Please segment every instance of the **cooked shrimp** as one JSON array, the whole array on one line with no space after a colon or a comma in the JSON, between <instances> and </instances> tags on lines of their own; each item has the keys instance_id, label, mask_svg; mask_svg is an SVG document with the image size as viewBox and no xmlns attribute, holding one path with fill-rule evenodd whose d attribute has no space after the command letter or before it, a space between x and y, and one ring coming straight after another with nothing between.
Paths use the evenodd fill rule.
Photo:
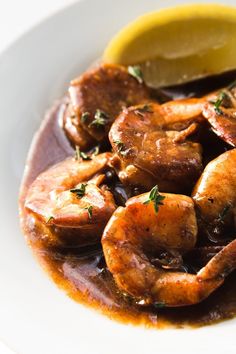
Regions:
<instances>
[{"instance_id":1,"label":"cooked shrimp","mask_svg":"<svg viewBox=\"0 0 236 354\"><path fill-rule=\"evenodd\" d=\"M204 106L203 115L208 121L212 127L212 130L223 140L232 146L236 148L236 92L235 88L230 90L228 89L224 89L208 99L208 102Z\"/></svg>"},{"instance_id":2,"label":"cooked shrimp","mask_svg":"<svg viewBox=\"0 0 236 354\"><path fill-rule=\"evenodd\" d=\"M168 102L161 106L167 115L172 120L177 118L179 122L180 117L184 119L191 115L193 116L203 116L208 121L216 135L229 144L235 147L236 145L236 89L234 83L230 86L209 94L201 98L194 98L177 100Z\"/></svg>"},{"instance_id":3,"label":"cooked shrimp","mask_svg":"<svg viewBox=\"0 0 236 354\"><path fill-rule=\"evenodd\" d=\"M72 142L74 146L79 146L82 150L86 150L90 148L92 146L96 144L96 140L92 138L92 137L83 127L78 119L77 115L75 115L73 110L71 104L67 104L67 107L64 113L63 122L64 129L67 135L68 139Z\"/></svg>"},{"instance_id":4,"label":"cooked shrimp","mask_svg":"<svg viewBox=\"0 0 236 354\"><path fill-rule=\"evenodd\" d=\"M127 68L118 65L108 64L101 64L86 72L77 79L73 80L69 89L69 93L71 105L71 112L65 116L64 124L64 128L68 136L75 145L79 145L83 148L91 145L91 140L100 141L106 139L110 126L116 117L124 107L144 102L150 99L149 92L145 84L140 83L132 76L128 72ZM88 139L85 138L82 142L80 137L81 131L85 131L84 135L88 134Z\"/></svg>"},{"instance_id":5,"label":"cooked shrimp","mask_svg":"<svg viewBox=\"0 0 236 354\"><path fill-rule=\"evenodd\" d=\"M203 229L211 236L219 236L226 233L226 229L232 229L234 214L235 216L236 198L236 149L232 149L222 154L208 164L195 187L192 195L197 207L200 219L200 223Z\"/></svg>"},{"instance_id":6,"label":"cooked shrimp","mask_svg":"<svg viewBox=\"0 0 236 354\"><path fill-rule=\"evenodd\" d=\"M97 239L101 236L101 232L112 213L115 209L115 205L112 194L104 187L100 188L99 186L102 182L104 178L102 172L107 165L111 156L108 152L97 156L90 161L79 162L72 158L67 159L49 169L38 176L29 189L26 198L25 207L37 220L41 221L48 226L54 226L58 228L66 228L68 232L72 231L75 235L74 229L80 228L83 232L83 236L86 231L90 235L92 230L95 234ZM80 235L77 232L75 236L78 240ZM62 234L66 237L64 230ZM97 174L97 177L92 177Z\"/></svg>"},{"instance_id":7,"label":"cooked shrimp","mask_svg":"<svg viewBox=\"0 0 236 354\"><path fill-rule=\"evenodd\" d=\"M152 204L144 204L148 197L148 193L131 198L127 203L125 208L120 207L116 210L106 226L102 238L102 245L107 265L121 291L125 292L134 297L138 304L156 304L160 303L166 306L180 306L196 304L204 299L223 283L225 276L236 267L236 241L234 241L217 254L208 264L195 275L181 272L167 270L160 267L155 267L150 261L151 256L160 250L174 250L183 254L194 247L197 234L197 226L193 202L191 198L182 195L162 194L165 198L157 214Z\"/></svg>"},{"instance_id":8,"label":"cooked shrimp","mask_svg":"<svg viewBox=\"0 0 236 354\"><path fill-rule=\"evenodd\" d=\"M168 102L161 105L160 108L161 113L165 118L166 124L170 124L173 129L175 128L175 124L177 124L176 129L180 126L180 130L181 129L185 128L181 126L179 125L183 124L187 125L191 122L200 122L203 120L202 113L203 108L206 101L205 98L188 98L184 99L180 99Z\"/></svg>"},{"instance_id":9,"label":"cooked shrimp","mask_svg":"<svg viewBox=\"0 0 236 354\"><path fill-rule=\"evenodd\" d=\"M161 191L176 192L182 192L192 188L202 169L201 145L187 139L195 133L198 127L198 123L203 120L199 103L194 99L188 101L185 107L183 100L164 104L165 105L152 104L136 106L123 110L112 126L109 134L109 138L115 153L112 163L118 173L119 177L124 184L128 184L142 186L147 190L158 184Z\"/></svg>"}]
</instances>

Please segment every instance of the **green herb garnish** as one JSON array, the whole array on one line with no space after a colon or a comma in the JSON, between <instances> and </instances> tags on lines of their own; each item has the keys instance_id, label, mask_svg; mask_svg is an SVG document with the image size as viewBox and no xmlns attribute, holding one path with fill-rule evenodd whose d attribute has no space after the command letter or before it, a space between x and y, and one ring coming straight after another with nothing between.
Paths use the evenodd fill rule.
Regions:
<instances>
[{"instance_id":1,"label":"green herb garnish","mask_svg":"<svg viewBox=\"0 0 236 354\"><path fill-rule=\"evenodd\" d=\"M221 109L220 108L221 104L222 106L223 101L227 96L227 94L226 93L222 91L218 96L217 100L215 101L211 101L210 103L214 104L214 108L215 110L218 114L222 114L223 113Z\"/></svg>"},{"instance_id":2,"label":"green herb garnish","mask_svg":"<svg viewBox=\"0 0 236 354\"><path fill-rule=\"evenodd\" d=\"M81 122L84 123L86 122L90 115L90 113L88 112L83 112L81 116Z\"/></svg>"},{"instance_id":3,"label":"green herb garnish","mask_svg":"<svg viewBox=\"0 0 236 354\"><path fill-rule=\"evenodd\" d=\"M99 154L100 147L98 146L96 146L93 151L92 153L95 157L96 156Z\"/></svg>"},{"instance_id":4,"label":"green herb garnish","mask_svg":"<svg viewBox=\"0 0 236 354\"><path fill-rule=\"evenodd\" d=\"M140 66L128 66L128 73L132 76L141 84L142 84L144 80L143 81L143 76Z\"/></svg>"},{"instance_id":5,"label":"green herb garnish","mask_svg":"<svg viewBox=\"0 0 236 354\"><path fill-rule=\"evenodd\" d=\"M125 144L121 141L120 140L117 140L113 142L117 145L118 149L118 151L122 156L126 156L130 151L132 149L127 149L125 148Z\"/></svg>"},{"instance_id":6,"label":"green herb garnish","mask_svg":"<svg viewBox=\"0 0 236 354\"><path fill-rule=\"evenodd\" d=\"M223 222L229 211L231 207L231 204L227 204L223 209L221 213L219 215L218 220L221 222Z\"/></svg>"},{"instance_id":7,"label":"green herb garnish","mask_svg":"<svg viewBox=\"0 0 236 354\"><path fill-rule=\"evenodd\" d=\"M80 157L84 160L91 160L91 157L85 153L81 151L80 153Z\"/></svg>"},{"instance_id":8,"label":"green herb garnish","mask_svg":"<svg viewBox=\"0 0 236 354\"><path fill-rule=\"evenodd\" d=\"M53 216L49 216L46 221L47 225L48 224L55 218Z\"/></svg>"},{"instance_id":9,"label":"green herb garnish","mask_svg":"<svg viewBox=\"0 0 236 354\"><path fill-rule=\"evenodd\" d=\"M156 308L163 308L167 305L163 302L157 302L152 305Z\"/></svg>"},{"instance_id":10,"label":"green herb garnish","mask_svg":"<svg viewBox=\"0 0 236 354\"><path fill-rule=\"evenodd\" d=\"M92 214L93 206L90 205L90 206L83 208L88 211L89 218L90 220L92 218Z\"/></svg>"},{"instance_id":11,"label":"green herb garnish","mask_svg":"<svg viewBox=\"0 0 236 354\"><path fill-rule=\"evenodd\" d=\"M113 142L117 145L118 149L118 153L119 152L124 149L124 143L122 141L118 140L117 140Z\"/></svg>"},{"instance_id":12,"label":"green herb garnish","mask_svg":"<svg viewBox=\"0 0 236 354\"><path fill-rule=\"evenodd\" d=\"M78 160L81 158L84 160L91 160L91 157L84 152L81 151L79 147L80 146L76 146L75 151L75 159Z\"/></svg>"},{"instance_id":13,"label":"green herb garnish","mask_svg":"<svg viewBox=\"0 0 236 354\"><path fill-rule=\"evenodd\" d=\"M89 127L95 126L99 128L100 127L104 128L105 124L106 126L108 119L109 121L109 116L103 111L99 109L97 109L94 116L94 120L89 124Z\"/></svg>"},{"instance_id":14,"label":"green herb garnish","mask_svg":"<svg viewBox=\"0 0 236 354\"><path fill-rule=\"evenodd\" d=\"M72 189L70 189L70 192L74 194L77 194L75 195L79 198L81 198L85 195L86 189L87 184L81 184L80 187Z\"/></svg>"},{"instance_id":15,"label":"green herb garnish","mask_svg":"<svg viewBox=\"0 0 236 354\"><path fill-rule=\"evenodd\" d=\"M153 202L154 204L154 208L156 213L158 212L160 204L161 205L163 205L162 201L166 198L160 194L158 188L157 184L155 187L154 186L150 192L148 200L147 200L142 204L150 204L148 203Z\"/></svg>"},{"instance_id":16,"label":"green herb garnish","mask_svg":"<svg viewBox=\"0 0 236 354\"><path fill-rule=\"evenodd\" d=\"M135 109L134 113L135 113L143 117L144 115L144 113L153 113L153 110L152 110L150 105L145 104L144 106L139 108Z\"/></svg>"}]
</instances>

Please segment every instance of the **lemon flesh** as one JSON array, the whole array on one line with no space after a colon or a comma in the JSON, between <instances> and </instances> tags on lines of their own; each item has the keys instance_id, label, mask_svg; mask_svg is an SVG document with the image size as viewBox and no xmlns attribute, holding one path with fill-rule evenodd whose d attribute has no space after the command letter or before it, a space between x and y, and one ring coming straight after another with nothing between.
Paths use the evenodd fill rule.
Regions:
<instances>
[{"instance_id":1,"label":"lemon flesh","mask_svg":"<svg viewBox=\"0 0 236 354\"><path fill-rule=\"evenodd\" d=\"M113 38L106 48L102 59L107 62L128 65L141 65L145 80L150 85L156 87L177 84L185 82L208 75L219 73L236 68L236 8L229 7L215 4L197 4L181 6L175 8L165 9L143 15L123 29Z\"/></svg>"}]
</instances>

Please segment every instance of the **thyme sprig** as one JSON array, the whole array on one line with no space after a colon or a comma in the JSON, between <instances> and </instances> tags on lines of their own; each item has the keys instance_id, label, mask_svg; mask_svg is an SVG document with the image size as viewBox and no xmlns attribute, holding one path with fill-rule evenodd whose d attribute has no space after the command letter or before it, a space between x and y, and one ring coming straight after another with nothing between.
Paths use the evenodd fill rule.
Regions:
<instances>
[{"instance_id":1,"label":"thyme sprig","mask_svg":"<svg viewBox=\"0 0 236 354\"><path fill-rule=\"evenodd\" d=\"M54 218L51 214L47 219L46 222L46 224L50 224L51 222Z\"/></svg>"},{"instance_id":2,"label":"thyme sprig","mask_svg":"<svg viewBox=\"0 0 236 354\"><path fill-rule=\"evenodd\" d=\"M97 156L98 155L100 150L100 146L95 146L95 147L92 152L92 154L93 156Z\"/></svg>"},{"instance_id":3,"label":"thyme sprig","mask_svg":"<svg viewBox=\"0 0 236 354\"><path fill-rule=\"evenodd\" d=\"M222 211L219 215L217 220L220 222L224 222L225 219L228 213L232 206L231 204L227 204L227 206L226 204Z\"/></svg>"},{"instance_id":4,"label":"thyme sprig","mask_svg":"<svg viewBox=\"0 0 236 354\"><path fill-rule=\"evenodd\" d=\"M87 154L85 152L81 151L79 146L76 146L75 151L75 160L81 160L79 159L86 160L91 160L91 157Z\"/></svg>"},{"instance_id":5,"label":"thyme sprig","mask_svg":"<svg viewBox=\"0 0 236 354\"><path fill-rule=\"evenodd\" d=\"M98 128L104 128L108 121L109 121L109 117L108 114L103 111L99 109L97 109L95 113L93 121L89 124L89 127L93 127L94 126Z\"/></svg>"},{"instance_id":6,"label":"thyme sprig","mask_svg":"<svg viewBox=\"0 0 236 354\"><path fill-rule=\"evenodd\" d=\"M156 186L155 185L151 190L148 199L142 204L150 204L148 203L153 202L154 205L154 209L156 213L158 212L160 204L161 205L163 205L162 201L166 198L160 194L158 188L157 184Z\"/></svg>"},{"instance_id":7,"label":"thyme sprig","mask_svg":"<svg viewBox=\"0 0 236 354\"><path fill-rule=\"evenodd\" d=\"M143 74L140 66L136 65L134 66L128 66L128 73L132 76L141 84L144 82L143 78Z\"/></svg>"},{"instance_id":8,"label":"thyme sprig","mask_svg":"<svg viewBox=\"0 0 236 354\"><path fill-rule=\"evenodd\" d=\"M90 115L90 113L88 112L83 112L81 116L81 122L84 123L86 122Z\"/></svg>"},{"instance_id":9,"label":"thyme sprig","mask_svg":"<svg viewBox=\"0 0 236 354\"><path fill-rule=\"evenodd\" d=\"M222 113L222 109L221 111L220 107L222 105L223 101L226 97L227 96L225 92L221 92L218 97L214 105L214 107L217 113L221 114Z\"/></svg>"},{"instance_id":10,"label":"thyme sprig","mask_svg":"<svg viewBox=\"0 0 236 354\"><path fill-rule=\"evenodd\" d=\"M86 188L87 184L83 184L83 182L79 187L71 189L70 190L71 193L75 194L78 198L82 198L85 194L86 192Z\"/></svg>"},{"instance_id":11,"label":"thyme sprig","mask_svg":"<svg viewBox=\"0 0 236 354\"><path fill-rule=\"evenodd\" d=\"M216 113L221 114L223 113L220 107L222 104L225 98L227 98L227 94L223 91L221 91L218 96L216 100L217 101L210 101L210 104L211 102L214 106L214 110L215 108Z\"/></svg>"},{"instance_id":12,"label":"thyme sprig","mask_svg":"<svg viewBox=\"0 0 236 354\"><path fill-rule=\"evenodd\" d=\"M89 220L90 219L92 219L92 216L93 206L90 205L90 206L83 208L88 211Z\"/></svg>"},{"instance_id":13,"label":"thyme sprig","mask_svg":"<svg viewBox=\"0 0 236 354\"><path fill-rule=\"evenodd\" d=\"M125 145L122 141L118 140L117 140L113 142L117 145L118 149L118 152L123 156L127 156L127 154L132 150L130 149L126 149Z\"/></svg>"},{"instance_id":14,"label":"thyme sprig","mask_svg":"<svg viewBox=\"0 0 236 354\"><path fill-rule=\"evenodd\" d=\"M117 140L113 142L117 145L118 149L118 153L119 152L124 149L124 144L121 140Z\"/></svg>"}]
</instances>

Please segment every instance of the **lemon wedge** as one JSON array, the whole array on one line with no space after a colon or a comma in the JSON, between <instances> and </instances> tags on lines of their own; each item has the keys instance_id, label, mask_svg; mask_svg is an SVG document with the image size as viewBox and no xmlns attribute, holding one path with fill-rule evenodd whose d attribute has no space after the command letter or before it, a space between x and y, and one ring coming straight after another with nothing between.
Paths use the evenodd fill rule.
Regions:
<instances>
[{"instance_id":1,"label":"lemon wedge","mask_svg":"<svg viewBox=\"0 0 236 354\"><path fill-rule=\"evenodd\" d=\"M104 52L103 60L110 63L115 63L127 65L140 65L142 69L145 81L151 86L156 87L171 85L185 82L208 75L219 73L236 68L236 8L226 6L217 4L193 4L164 9L156 12L148 13L138 18L120 31L110 42Z\"/></svg>"}]
</instances>

